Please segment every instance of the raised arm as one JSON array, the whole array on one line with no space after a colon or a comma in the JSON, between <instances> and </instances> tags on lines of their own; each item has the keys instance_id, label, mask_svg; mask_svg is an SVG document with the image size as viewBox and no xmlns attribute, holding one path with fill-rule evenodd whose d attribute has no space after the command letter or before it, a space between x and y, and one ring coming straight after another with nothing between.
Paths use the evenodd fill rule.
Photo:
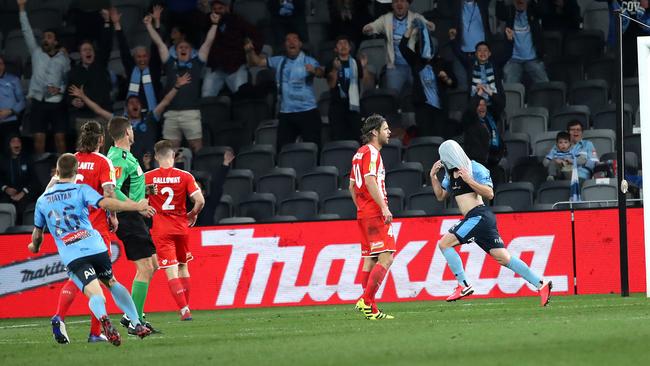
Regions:
<instances>
[{"instance_id":1,"label":"raised arm","mask_svg":"<svg viewBox=\"0 0 650 366\"><path fill-rule=\"evenodd\" d=\"M22 33L30 54L36 51L39 47L37 43L27 15L25 7L26 7L27 0L16 0L19 10L19 19Z\"/></svg>"},{"instance_id":2,"label":"raised arm","mask_svg":"<svg viewBox=\"0 0 650 366\"><path fill-rule=\"evenodd\" d=\"M363 34L367 35L376 34L384 34L385 32L384 21L384 17L387 15L384 15L377 18L377 19L372 22L365 25L362 30Z\"/></svg>"},{"instance_id":3,"label":"raised arm","mask_svg":"<svg viewBox=\"0 0 650 366\"><path fill-rule=\"evenodd\" d=\"M127 77L130 77L130 73L135 66L128 42L122 29L121 24L121 15L116 8L110 8L110 17L117 37L120 54L121 61L125 71Z\"/></svg>"},{"instance_id":4,"label":"raised arm","mask_svg":"<svg viewBox=\"0 0 650 366\"><path fill-rule=\"evenodd\" d=\"M435 162L430 171L430 176L432 184L432 188L435 195L438 201L445 201L449 195L449 194L442 186L437 176L438 171L442 168L442 162L439 160Z\"/></svg>"},{"instance_id":5,"label":"raised arm","mask_svg":"<svg viewBox=\"0 0 650 366\"><path fill-rule=\"evenodd\" d=\"M204 62L207 62L208 56L213 42L216 36L217 27L220 20L220 15L215 13L210 13L210 19L212 24L207 34L204 42L200 48L198 52L198 59Z\"/></svg>"},{"instance_id":6,"label":"raised arm","mask_svg":"<svg viewBox=\"0 0 650 366\"><path fill-rule=\"evenodd\" d=\"M253 43L250 39L246 39L244 45L245 54L246 54L247 63L249 66L268 67L267 58L259 56L256 52Z\"/></svg>"},{"instance_id":7,"label":"raised arm","mask_svg":"<svg viewBox=\"0 0 650 366\"><path fill-rule=\"evenodd\" d=\"M78 98L82 100L86 106L92 110L96 114L104 119L109 120L113 117L113 114L109 112L104 109L91 99L84 93L83 87L78 87L72 84L68 89L68 91L70 96Z\"/></svg>"},{"instance_id":8,"label":"raised arm","mask_svg":"<svg viewBox=\"0 0 650 366\"><path fill-rule=\"evenodd\" d=\"M152 15L148 15L144 17L143 22L153 42L157 46L160 57L161 63L166 63L169 57L169 51L166 45L158 33L154 28L152 24Z\"/></svg>"},{"instance_id":9,"label":"raised arm","mask_svg":"<svg viewBox=\"0 0 650 366\"><path fill-rule=\"evenodd\" d=\"M416 65L419 57L415 52L408 47L408 43L415 27L410 26L405 33L402 38L399 44L399 49L405 59L410 66L413 67Z\"/></svg>"},{"instance_id":10,"label":"raised arm","mask_svg":"<svg viewBox=\"0 0 650 366\"><path fill-rule=\"evenodd\" d=\"M164 111L174 98L178 92L180 88L190 83L191 81L191 77L189 73L185 74L177 77L176 82L174 86L157 105L153 112L157 120L161 118L160 117Z\"/></svg>"}]
</instances>

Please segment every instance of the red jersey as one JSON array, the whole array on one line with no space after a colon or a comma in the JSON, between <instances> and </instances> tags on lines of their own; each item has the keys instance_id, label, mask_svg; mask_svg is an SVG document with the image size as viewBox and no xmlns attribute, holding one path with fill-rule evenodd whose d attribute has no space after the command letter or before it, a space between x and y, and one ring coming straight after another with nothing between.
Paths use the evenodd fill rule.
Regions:
<instances>
[{"instance_id":1,"label":"red jersey","mask_svg":"<svg viewBox=\"0 0 650 366\"><path fill-rule=\"evenodd\" d=\"M115 186L115 175L112 163L108 158L101 154L96 152L77 152L75 155L78 161L78 171L76 179L76 183L80 183L87 184L101 195L103 195L104 191L103 187L110 184ZM93 227L103 235L108 235L109 231L109 226L107 218L107 212L103 209L97 209L89 207L89 218Z\"/></svg>"},{"instance_id":2,"label":"red jersey","mask_svg":"<svg viewBox=\"0 0 650 366\"><path fill-rule=\"evenodd\" d=\"M186 204L186 198L200 192L200 190L193 176L186 171L174 168L158 168L145 173L145 184L156 184L158 189L158 195L153 195L148 197L149 204L156 209L157 213L153 218L153 226L151 230L152 236L163 234L186 234L188 231L188 224Z\"/></svg>"},{"instance_id":3,"label":"red jersey","mask_svg":"<svg viewBox=\"0 0 650 366\"><path fill-rule=\"evenodd\" d=\"M358 208L357 215L357 219L380 216L382 216L382 212L380 207L374 200L367 189L365 179L366 176L375 176L380 189L379 189L382 199L388 204L387 196L385 186L385 171L380 153L378 149L371 145L367 144L359 148L352 160L352 167L350 175L350 181L354 182L354 192Z\"/></svg>"}]
</instances>

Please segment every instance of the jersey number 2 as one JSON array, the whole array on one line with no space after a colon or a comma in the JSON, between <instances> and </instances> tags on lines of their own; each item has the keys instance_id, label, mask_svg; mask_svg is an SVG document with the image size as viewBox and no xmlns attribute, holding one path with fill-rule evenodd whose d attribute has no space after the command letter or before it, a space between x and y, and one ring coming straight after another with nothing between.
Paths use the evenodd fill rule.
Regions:
<instances>
[{"instance_id":1,"label":"jersey number 2","mask_svg":"<svg viewBox=\"0 0 650 366\"><path fill-rule=\"evenodd\" d=\"M162 210L173 210L175 209L175 205L171 204L172 201L174 196L174 192L172 188L168 187L166 187L161 190L162 195L163 194L168 194L168 196L162 206Z\"/></svg>"}]
</instances>

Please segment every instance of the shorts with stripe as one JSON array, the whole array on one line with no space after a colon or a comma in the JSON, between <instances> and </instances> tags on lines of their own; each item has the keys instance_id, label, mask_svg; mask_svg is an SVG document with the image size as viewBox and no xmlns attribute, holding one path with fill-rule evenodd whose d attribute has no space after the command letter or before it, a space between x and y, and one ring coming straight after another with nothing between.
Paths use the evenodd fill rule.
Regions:
<instances>
[{"instance_id":1,"label":"shorts with stripe","mask_svg":"<svg viewBox=\"0 0 650 366\"><path fill-rule=\"evenodd\" d=\"M501 248L505 247L503 241L500 236L497 229L496 218L494 214L489 208L484 205L479 205L469 211L462 220L452 227L449 232L455 235L461 244L471 243L475 243L485 251L488 252L492 249Z\"/></svg>"}]
</instances>

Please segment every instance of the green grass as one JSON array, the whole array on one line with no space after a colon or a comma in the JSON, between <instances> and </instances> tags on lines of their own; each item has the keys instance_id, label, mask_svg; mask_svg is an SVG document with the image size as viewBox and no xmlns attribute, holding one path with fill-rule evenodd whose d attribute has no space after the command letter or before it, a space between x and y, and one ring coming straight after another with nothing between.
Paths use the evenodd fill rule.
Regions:
<instances>
[{"instance_id":1,"label":"green grass","mask_svg":"<svg viewBox=\"0 0 650 366\"><path fill-rule=\"evenodd\" d=\"M148 319L165 333L141 340L126 336L120 348L105 344L89 344L85 342L89 324L86 318L68 317L68 331L73 343L61 346L55 343L51 337L48 318L0 320L0 365L40 365L54 361L58 365L124 365L138 362L144 365L229 365L411 365L415 364L474 365L644 365L649 359L648 341L650 337L650 301L638 295L628 298L608 295L555 297L548 308L540 308L536 298L488 299L460 301L456 303L432 302L392 303L381 304L385 311L397 317L391 321L366 321L350 306L275 308L193 312L194 321L181 323L175 313L149 314Z\"/></svg>"}]
</instances>

